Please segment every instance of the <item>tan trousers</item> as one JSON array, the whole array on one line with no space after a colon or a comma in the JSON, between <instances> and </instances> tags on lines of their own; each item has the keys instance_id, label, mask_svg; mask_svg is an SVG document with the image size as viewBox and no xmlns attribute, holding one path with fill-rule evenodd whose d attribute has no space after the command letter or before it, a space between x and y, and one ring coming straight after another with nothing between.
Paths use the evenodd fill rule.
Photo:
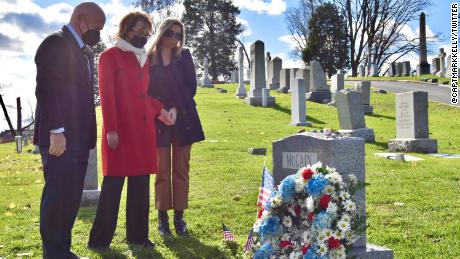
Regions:
<instances>
[{"instance_id":1,"label":"tan trousers","mask_svg":"<svg viewBox=\"0 0 460 259\"><path fill-rule=\"evenodd\" d=\"M188 207L189 177L189 165L191 149L191 145L183 147L181 147L176 144L173 144L168 147L158 147L158 166L159 172L156 176L155 185L155 206L157 210L167 210L171 209L183 211Z\"/></svg>"}]
</instances>

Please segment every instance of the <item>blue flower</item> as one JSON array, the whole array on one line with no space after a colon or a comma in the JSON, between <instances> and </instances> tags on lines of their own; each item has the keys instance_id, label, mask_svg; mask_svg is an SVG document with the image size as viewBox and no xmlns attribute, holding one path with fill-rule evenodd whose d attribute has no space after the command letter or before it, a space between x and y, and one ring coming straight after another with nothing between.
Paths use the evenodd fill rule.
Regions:
<instances>
[{"instance_id":1,"label":"blue flower","mask_svg":"<svg viewBox=\"0 0 460 259\"><path fill-rule=\"evenodd\" d=\"M281 230L280 220L279 217L275 216L270 216L270 217L266 219L260 227L259 232L262 243L265 239L266 238L275 235Z\"/></svg>"},{"instance_id":2,"label":"blue flower","mask_svg":"<svg viewBox=\"0 0 460 259\"><path fill-rule=\"evenodd\" d=\"M271 247L270 243L266 243L257 251L256 251L254 255L254 259L269 259L271 257L272 253L272 245Z\"/></svg>"},{"instance_id":3,"label":"blue flower","mask_svg":"<svg viewBox=\"0 0 460 259\"><path fill-rule=\"evenodd\" d=\"M280 192L284 203L285 202L292 200L294 197L296 192L295 187L296 185L295 180L297 176L295 175L291 175L282 180L282 181L279 187Z\"/></svg>"},{"instance_id":4,"label":"blue flower","mask_svg":"<svg viewBox=\"0 0 460 259\"><path fill-rule=\"evenodd\" d=\"M322 211L315 216L313 224L316 227L320 229L331 228L332 222L332 218L330 214L325 211Z\"/></svg>"},{"instance_id":5,"label":"blue flower","mask_svg":"<svg viewBox=\"0 0 460 259\"><path fill-rule=\"evenodd\" d=\"M312 178L305 187L307 193L314 197L318 197L322 194L325 187L329 182L328 180L324 178L324 176L320 174L321 175L317 175Z\"/></svg>"},{"instance_id":6,"label":"blue flower","mask_svg":"<svg viewBox=\"0 0 460 259\"><path fill-rule=\"evenodd\" d=\"M314 244L306 251L308 252L304 254L303 259L315 259L319 258L317 254L315 252L317 248L317 246L318 245Z\"/></svg>"}]
</instances>

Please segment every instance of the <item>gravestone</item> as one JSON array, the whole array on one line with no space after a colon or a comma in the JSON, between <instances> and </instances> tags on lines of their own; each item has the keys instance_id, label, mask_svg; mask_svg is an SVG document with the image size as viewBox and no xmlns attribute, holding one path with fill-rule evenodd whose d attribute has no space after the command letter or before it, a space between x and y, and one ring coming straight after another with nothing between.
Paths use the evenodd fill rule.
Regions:
<instances>
[{"instance_id":1,"label":"gravestone","mask_svg":"<svg viewBox=\"0 0 460 259\"><path fill-rule=\"evenodd\" d=\"M309 91L306 96L307 100L319 103L323 103L327 100L331 101L331 93L327 85L326 76L323 70L320 62L316 60L312 60L310 63L310 84Z\"/></svg>"},{"instance_id":2,"label":"gravestone","mask_svg":"<svg viewBox=\"0 0 460 259\"><path fill-rule=\"evenodd\" d=\"M306 121L306 110L305 91L305 87L306 81L302 78L294 78L291 83L291 121L290 125L299 126L311 126L311 123Z\"/></svg>"},{"instance_id":3,"label":"gravestone","mask_svg":"<svg viewBox=\"0 0 460 259\"><path fill-rule=\"evenodd\" d=\"M210 78L209 77L209 62L207 58L205 56L203 64L204 70L204 74L202 82L203 83L202 85L203 87L212 88L214 87Z\"/></svg>"},{"instance_id":4,"label":"gravestone","mask_svg":"<svg viewBox=\"0 0 460 259\"><path fill-rule=\"evenodd\" d=\"M247 97L247 95L245 86L244 81L244 57L243 48L241 47L239 47L239 85L237 89L236 97L240 99Z\"/></svg>"},{"instance_id":5,"label":"gravestone","mask_svg":"<svg viewBox=\"0 0 460 259\"><path fill-rule=\"evenodd\" d=\"M296 71L295 78L301 78L305 80L305 91L306 93L310 92L310 67L307 66L307 67L299 69Z\"/></svg>"},{"instance_id":6,"label":"gravestone","mask_svg":"<svg viewBox=\"0 0 460 259\"><path fill-rule=\"evenodd\" d=\"M304 132L281 139L273 142L273 172L275 184L279 184L288 175L294 174L301 168L315 163L321 161L323 165L335 168L342 176L345 182L348 182L348 175L354 174L359 182L365 183L365 144L362 138L348 137L341 136L335 133ZM364 232L354 244L352 249L347 252L347 258L367 258L374 259L378 258L382 259L393 258L393 254L392 250L367 243L366 232L366 205L365 186L356 192L356 203L358 212L363 218L362 226Z\"/></svg>"},{"instance_id":7,"label":"gravestone","mask_svg":"<svg viewBox=\"0 0 460 259\"><path fill-rule=\"evenodd\" d=\"M359 65L359 77L364 77L365 75L365 69L364 65Z\"/></svg>"},{"instance_id":8,"label":"gravestone","mask_svg":"<svg viewBox=\"0 0 460 259\"><path fill-rule=\"evenodd\" d=\"M270 63L271 59L270 52L266 52L265 63L266 75L267 85L269 85L268 81L270 77Z\"/></svg>"},{"instance_id":9,"label":"gravestone","mask_svg":"<svg viewBox=\"0 0 460 259\"><path fill-rule=\"evenodd\" d=\"M447 65L446 78L451 78L451 56L450 54L447 58Z\"/></svg>"},{"instance_id":10,"label":"gravestone","mask_svg":"<svg viewBox=\"0 0 460 259\"><path fill-rule=\"evenodd\" d=\"M433 58L432 61L432 74L435 75L440 71L440 59L438 58Z\"/></svg>"},{"instance_id":11,"label":"gravestone","mask_svg":"<svg viewBox=\"0 0 460 259\"><path fill-rule=\"evenodd\" d=\"M417 71L419 76L425 74L430 74L430 66L427 61L427 55L426 34L426 26L425 15L423 12L420 14L419 23L419 30L420 34L419 47L419 63Z\"/></svg>"},{"instance_id":12,"label":"gravestone","mask_svg":"<svg viewBox=\"0 0 460 259\"><path fill-rule=\"evenodd\" d=\"M250 49L251 57L251 71L250 90L248 96L245 100L246 103L252 106L262 106L262 93L263 89L266 89L265 69L264 50L264 43L259 40L251 45L251 51ZM273 106L275 103L275 98L271 96L268 96L266 101L268 106Z\"/></svg>"},{"instance_id":13,"label":"gravestone","mask_svg":"<svg viewBox=\"0 0 460 259\"><path fill-rule=\"evenodd\" d=\"M88 163L84 184L83 192L80 205L81 207L96 206L99 199L100 191L98 188L98 180L97 157L97 148L90 150L89 154Z\"/></svg>"},{"instance_id":14,"label":"gravestone","mask_svg":"<svg viewBox=\"0 0 460 259\"><path fill-rule=\"evenodd\" d=\"M374 130L370 128L366 128L362 102L362 98L360 93L356 91L342 90L336 94L336 104L339 120L340 129L339 132L346 135L354 137L358 137L362 138L367 142L371 143L375 142Z\"/></svg>"},{"instance_id":15,"label":"gravestone","mask_svg":"<svg viewBox=\"0 0 460 259\"><path fill-rule=\"evenodd\" d=\"M369 75L370 76L377 77L379 76L378 71L379 73L378 68L377 64L370 64Z\"/></svg>"},{"instance_id":16,"label":"gravestone","mask_svg":"<svg viewBox=\"0 0 460 259\"><path fill-rule=\"evenodd\" d=\"M355 85L355 90L359 92L361 95L364 114L373 114L373 107L374 106L370 105L370 94L371 82L369 81L360 81L362 82L357 82Z\"/></svg>"},{"instance_id":17,"label":"gravestone","mask_svg":"<svg viewBox=\"0 0 460 259\"><path fill-rule=\"evenodd\" d=\"M446 53L445 53L443 48L440 48L439 59L439 65L440 65L438 70L439 70L436 75L441 77L445 77L446 73L446 64L445 66L446 60Z\"/></svg>"},{"instance_id":18,"label":"gravestone","mask_svg":"<svg viewBox=\"0 0 460 259\"><path fill-rule=\"evenodd\" d=\"M398 76L402 76L403 74L403 62L397 62L397 68L398 66L397 70Z\"/></svg>"},{"instance_id":19,"label":"gravestone","mask_svg":"<svg viewBox=\"0 0 460 259\"><path fill-rule=\"evenodd\" d=\"M335 105L335 97L337 93L338 92L344 89L344 75L340 69L339 71L338 69L337 74L333 75L331 79L331 105Z\"/></svg>"},{"instance_id":20,"label":"gravestone","mask_svg":"<svg viewBox=\"0 0 460 259\"><path fill-rule=\"evenodd\" d=\"M282 67L282 60L278 57L276 57L269 62L270 72L270 76L268 80L268 85L270 90L275 90L280 88L280 74Z\"/></svg>"},{"instance_id":21,"label":"gravestone","mask_svg":"<svg viewBox=\"0 0 460 259\"><path fill-rule=\"evenodd\" d=\"M402 62L403 69L402 70L402 75L405 76L410 76L411 74L411 70L410 61L404 61L406 62Z\"/></svg>"},{"instance_id":22,"label":"gravestone","mask_svg":"<svg viewBox=\"0 0 460 259\"><path fill-rule=\"evenodd\" d=\"M234 83L238 83L239 81L239 71L237 70L233 71L231 73L231 82Z\"/></svg>"},{"instance_id":23,"label":"gravestone","mask_svg":"<svg viewBox=\"0 0 460 259\"><path fill-rule=\"evenodd\" d=\"M406 152L433 153L437 152L437 139L429 139L428 116L428 92L418 91L416 92L401 93L396 95L396 138L389 140L388 147L391 152L401 151Z\"/></svg>"},{"instance_id":24,"label":"gravestone","mask_svg":"<svg viewBox=\"0 0 460 259\"><path fill-rule=\"evenodd\" d=\"M398 75L396 73L396 62L392 62L390 65L389 71L390 75L390 76L394 76Z\"/></svg>"},{"instance_id":25,"label":"gravestone","mask_svg":"<svg viewBox=\"0 0 460 259\"><path fill-rule=\"evenodd\" d=\"M290 89L290 70L292 69L282 69L280 72L280 87L278 90L278 92L283 93L287 93Z\"/></svg>"}]
</instances>

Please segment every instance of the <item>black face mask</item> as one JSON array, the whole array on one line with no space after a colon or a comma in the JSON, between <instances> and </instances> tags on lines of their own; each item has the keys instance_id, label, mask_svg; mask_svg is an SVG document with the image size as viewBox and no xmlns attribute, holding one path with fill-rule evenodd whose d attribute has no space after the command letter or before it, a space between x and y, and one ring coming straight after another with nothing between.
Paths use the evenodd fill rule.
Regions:
<instances>
[{"instance_id":1,"label":"black face mask","mask_svg":"<svg viewBox=\"0 0 460 259\"><path fill-rule=\"evenodd\" d=\"M147 38L146 37L142 37L137 35L133 35L135 36L130 40L131 45L135 47L136 48L143 48L147 42Z\"/></svg>"},{"instance_id":2,"label":"black face mask","mask_svg":"<svg viewBox=\"0 0 460 259\"><path fill-rule=\"evenodd\" d=\"M89 27L86 20L86 17L84 17L86 25L86 26L88 29L84 34L83 32L82 38L83 42L87 45L92 46L96 45L100 40L100 31L98 30L93 29L89 29ZM80 30L81 32L81 29Z\"/></svg>"}]
</instances>

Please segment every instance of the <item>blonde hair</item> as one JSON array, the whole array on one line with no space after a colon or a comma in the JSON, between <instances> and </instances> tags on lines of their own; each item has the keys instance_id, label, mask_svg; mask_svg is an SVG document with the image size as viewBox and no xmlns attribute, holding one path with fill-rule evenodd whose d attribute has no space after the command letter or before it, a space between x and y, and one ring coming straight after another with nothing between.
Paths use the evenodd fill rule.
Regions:
<instances>
[{"instance_id":1,"label":"blonde hair","mask_svg":"<svg viewBox=\"0 0 460 259\"><path fill-rule=\"evenodd\" d=\"M178 18L173 17L169 17L164 20L159 27L157 32L155 36L155 39L153 43L148 52L149 55L153 55L152 65L153 64L158 64L158 57L157 52L159 49L160 43L162 38L167 30L168 30L174 25L178 25L181 27L182 33L182 39L179 40L179 45L175 51L176 58L180 58L182 50L183 50L185 42L185 38L186 38L184 25L182 23Z\"/></svg>"},{"instance_id":2,"label":"blonde hair","mask_svg":"<svg viewBox=\"0 0 460 259\"><path fill-rule=\"evenodd\" d=\"M115 35L116 39L122 39L127 40L128 35L130 31L131 31L138 21L141 21L147 26L143 28L149 27L147 28L149 29L149 33L151 32L153 27L152 23L152 19L147 13L139 11L135 11L129 13L123 17L119 24L118 33Z\"/></svg>"}]
</instances>

